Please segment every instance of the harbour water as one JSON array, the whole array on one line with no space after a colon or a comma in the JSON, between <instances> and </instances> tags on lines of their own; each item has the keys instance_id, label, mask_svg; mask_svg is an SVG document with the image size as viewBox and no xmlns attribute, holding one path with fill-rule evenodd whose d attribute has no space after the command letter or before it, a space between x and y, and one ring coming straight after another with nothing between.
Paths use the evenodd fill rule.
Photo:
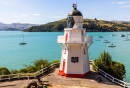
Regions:
<instances>
[{"instance_id":1,"label":"harbour water","mask_svg":"<svg viewBox=\"0 0 130 88\"><path fill-rule=\"evenodd\" d=\"M57 42L57 37L58 35L62 35L65 33L61 32L29 32L13 31L0 31L0 67L6 67L9 69L19 69L24 68L24 65L22 64L27 64L27 65L31 64L32 61L42 58L45 59L49 59L49 61L52 61L56 59L60 60L61 54L61 49L58 43ZM130 41L123 41L123 38L125 37L119 37L120 34L126 34L126 32L87 32L86 35L94 36L93 37L93 39L94 43L90 46L89 50L89 54L90 60L92 60L97 59L101 52L105 51L104 50L109 52L111 55L113 60L124 64L126 69L126 77L124 80L128 82L130 82ZM115 47L107 47L108 44L109 46L112 42L112 38L111 34L113 34L116 36L113 36L113 44L117 46ZM27 44L25 45L19 45L19 43L23 41L23 33L24 35L24 39ZM110 43L102 43L103 40L110 40ZM103 36L103 38L99 38L99 34ZM95 41L95 39L100 39L100 41ZM130 34L128 37L130 38ZM130 33L129 31L128 34Z\"/></svg>"}]
</instances>

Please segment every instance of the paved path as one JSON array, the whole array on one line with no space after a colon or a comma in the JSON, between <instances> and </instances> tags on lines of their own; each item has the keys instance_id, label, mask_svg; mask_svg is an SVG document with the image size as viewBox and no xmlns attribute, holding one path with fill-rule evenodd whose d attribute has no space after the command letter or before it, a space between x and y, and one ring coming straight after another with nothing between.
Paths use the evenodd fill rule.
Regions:
<instances>
[{"instance_id":1,"label":"paved path","mask_svg":"<svg viewBox=\"0 0 130 88\"><path fill-rule=\"evenodd\" d=\"M90 87L94 88L92 87L97 88L122 88L122 87L115 84L106 79L102 76L98 74L94 71L92 69L91 74L88 75L84 78L78 78L66 77L58 75L59 68L57 69L55 69L55 71L46 76L41 79L43 81L49 81L52 85L53 87L52 88L54 88L54 87L56 88L55 86L57 85L60 87L56 87L59 88L60 88L64 85L65 86L72 86L71 88L74 88L73 86L83 86L80 88L85 87L87 88L88 87L90 88ZM103 82L99 83L96 81L97 76L100 76L102 78ZM62 88L66 88L68 87L64 87ZM76 88L78 88L78 87L74 87Z\"/></svg>"}]
</instances>

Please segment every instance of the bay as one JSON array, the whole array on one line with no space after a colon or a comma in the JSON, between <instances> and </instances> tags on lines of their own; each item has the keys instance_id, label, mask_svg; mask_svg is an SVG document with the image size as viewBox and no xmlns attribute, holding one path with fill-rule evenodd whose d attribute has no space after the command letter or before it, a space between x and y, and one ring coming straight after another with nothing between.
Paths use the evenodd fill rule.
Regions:
<instances>
[{"instance_id":1,"label":"bay","mask_svg":"<svg viewBox=\"0 0 130 88\"><path fill-rule=\"evenodd\" d=\"M65 34L62 32L29 32L13 31L0 31L0 67L6 67L9 69L18 69L24 68L24 65L22 64L27 64L27 65L31 64L32 61L40 59L40 58L47 59L50 61L52 61L56 59L60 60L61 54L61 49L58 43L57 42L57 36ZM123 37L119 37L120 34L126 34L126 32L86 32L86 35L93 36L93 39L94 43L90 46L89 51L89 59L92 60L97 59L101 52L105 51L104 50L109 52L111 55L114 61L116 61L124 64L126 69L126 77L124 80L128 82L130 82L130 41L123 41ZM113 34L116 36L113 36L113 44L117 46L112 48L111 47L106 47L112 43L112 38L111 34ZM23 33L24 35L24 39L27 44L25 45L19 45L19 43L23 41ZM110 43L102 43L103 40L110 40ZM103 36L103 38L99 38L99 34ZM100 41L95 41L95 39L100 39ZM129 31L128 33L130 33ZM129 37L130 39L130 36Z\"/></svg>"}]
</instances>

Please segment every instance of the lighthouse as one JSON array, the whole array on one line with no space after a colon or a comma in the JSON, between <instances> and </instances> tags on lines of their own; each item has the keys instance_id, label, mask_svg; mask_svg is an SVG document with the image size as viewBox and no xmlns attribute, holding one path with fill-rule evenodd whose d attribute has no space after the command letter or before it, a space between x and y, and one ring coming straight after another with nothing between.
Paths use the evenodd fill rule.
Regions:
<instances>
[{"instance_id":1,"label":"lighthouse","mask_svg":"<svg viewBox=\"0 0 130 88\"><path fill-rule=\"evenodd\" d=\"M87 29L83 28L83 17L82 13L78 10L77 9L77 5L75 4L73 4L73 8L75 8L70 12L68 13L67 20L67 28L64 28L64 35L62 36L58 36L58 37L57 41L61 48L62 49L61 58L59 73L58 74L62 76L69 77L84 77L90 73L90 69L89 60L88 50L90 46L93 42L93 36L86 36L86 30Z\"/></svg>"}]
</instances>

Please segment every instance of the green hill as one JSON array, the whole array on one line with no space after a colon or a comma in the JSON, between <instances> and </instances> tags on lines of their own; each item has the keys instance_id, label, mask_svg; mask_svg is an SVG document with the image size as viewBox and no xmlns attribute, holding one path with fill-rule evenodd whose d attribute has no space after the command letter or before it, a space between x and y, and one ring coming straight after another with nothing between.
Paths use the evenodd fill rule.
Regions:
<instances>
[{"instance_id":1,"label":"green hill","mask_svg":"<svg viewBox=\"0 0 130 88\"><path fill-rule=\"evenodd\" d=\"M83 19L83 27L86 28L86 31L91 32L100 32L100 31L104 32L108 32L121 31L130 31L130 24L128 23L123 22L125 23L117 23L110 21L101 20L93 19ZM33 26L27 29L23 30L25 32L59 32L65 30L63 29L67 27L67 20L66 18L61 20L53 22L52 22L39 26Z\"/></svg>"}]
</instances>

